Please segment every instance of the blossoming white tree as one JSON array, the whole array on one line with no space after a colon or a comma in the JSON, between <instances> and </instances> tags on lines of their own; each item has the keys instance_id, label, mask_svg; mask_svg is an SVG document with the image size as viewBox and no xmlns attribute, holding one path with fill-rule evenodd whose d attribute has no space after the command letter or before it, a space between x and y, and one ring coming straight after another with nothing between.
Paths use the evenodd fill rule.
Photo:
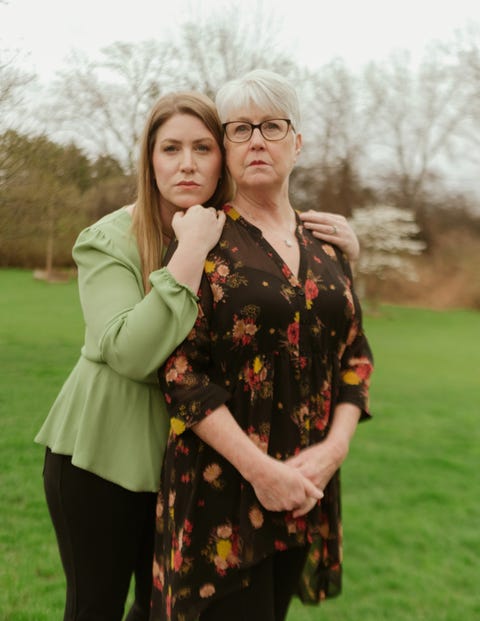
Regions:
<instances>
[{"instance_id":1,"label":"blossoming white tree","mask_svg":"<svg viewBox=\"0 0 480 621\"><path fill-rule=\"evenodd\" d=\"M367 295L374 304L377 303L375 282L393 271L402 273L404 277L410 280L416 280L417 276L413 262L409 259L413 255L420 255L426 246L424 242L417 238L421 230L415 220L415 214L411 211L388 205L376 204L354 210L350 223L357 235L361 245L361 254L356 266L357 277L360 295ZM374 285L367 292L366 288L367 282Z\"/></svg>"}]
</instances>

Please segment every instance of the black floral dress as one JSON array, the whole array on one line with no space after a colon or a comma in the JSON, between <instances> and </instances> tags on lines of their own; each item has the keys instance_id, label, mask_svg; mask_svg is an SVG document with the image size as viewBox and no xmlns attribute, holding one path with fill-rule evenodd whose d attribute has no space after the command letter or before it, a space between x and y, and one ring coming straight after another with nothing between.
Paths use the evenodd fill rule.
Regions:
<instances>
[{"instance_id":1,"label":"black floral dress","mask_svg":"<svg viewBox=\"0 0 480 621\"><path fill-rule=\"evenodd\" d=\"M341 522L338 472L329 483L323 499L306 516L294 519L291 512L269 512L260 505L253 490L228 461L198 438L190 428L224 402L250 439L270 455L282 461L325 438L337 402L351 402L361 408L363 418L368 416L368 386L373 357L362 329L360 306L353 290L349 264L337 248L315 239L298 221L296 234L300 245L300 271L296 277L258 230L227 205L227 219L221 240L209 254L199 294L199 317L189 336L171 356L159 374L171 416L171 429L166 453L157 510L157 531L151 620L193 621L212 600L249 584L249 568L270 554L296 546L311 546L299 586L299 596L305 601L316 601L340 592L341 562Z\"/></svg>"}]
</instances>

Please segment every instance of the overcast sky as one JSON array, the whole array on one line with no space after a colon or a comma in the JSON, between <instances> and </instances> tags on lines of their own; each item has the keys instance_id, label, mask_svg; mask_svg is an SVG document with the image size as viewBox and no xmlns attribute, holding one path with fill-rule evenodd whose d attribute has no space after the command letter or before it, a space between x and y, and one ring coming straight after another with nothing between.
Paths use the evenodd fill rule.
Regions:
<instances>
[{"instance_id":1,"label":"overcast sky","mask_svg":"<svg viewBox=\"0 0 480 621\"><path fill-rule=\"evenodd\" d=\"M385 58L393 49L409 49L415 59L420 57L426 45L434 40L449 40L456 30L465 28L468 23L480 24L480 0L288 0L243 0L239 4L246 13L260 3L279 12L286 29L285 39L289 47L293 39L298 53L298 60L312 67L323 65L335 57L341 57L352 67L364 65L368 60ZM67 54L74 47L94 56L99 49L116 41L136 42L160 36L165 32L171 32L193 12L208 12L212 8L224 5L226 0L70 0L4 0L7 4L0 4L0 48L17 49L24 56L26 67L34 70L47 82L63 64Z\"/></svg>"}]
</instances>

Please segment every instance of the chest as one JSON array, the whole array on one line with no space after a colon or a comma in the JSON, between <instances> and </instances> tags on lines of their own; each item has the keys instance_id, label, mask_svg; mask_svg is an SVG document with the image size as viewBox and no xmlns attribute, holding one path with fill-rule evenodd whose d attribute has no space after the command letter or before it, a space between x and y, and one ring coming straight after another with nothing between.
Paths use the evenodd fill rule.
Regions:
<instances>
[{"instance_id":1,"label":"chest","mask_svg":"<svg viewBox=\"0 0 480 621\"><path fill-rule=\"evenodd\" d=\"M206 270L210 292L210 331L213 339L219 343L228 344L230 349L253 347L257 350L275 349L296 344L315 349L328 337L342 340L347 333L355 313L354 302L349 279L333 251L330 257L320 245L307 248L300 246L298 277L294 275L274 248L264 248L262 252L241 252L236 244L225 244L220 251L210 254Z\"/></svg>"}]
</instances>

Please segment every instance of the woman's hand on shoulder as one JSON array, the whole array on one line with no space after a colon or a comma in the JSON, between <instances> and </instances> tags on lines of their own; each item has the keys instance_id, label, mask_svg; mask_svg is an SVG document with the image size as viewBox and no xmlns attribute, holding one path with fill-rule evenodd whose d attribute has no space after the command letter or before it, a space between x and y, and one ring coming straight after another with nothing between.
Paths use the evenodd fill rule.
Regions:
<instances>
[{"instance_id":1,"label":"woman's hand on shoulder","mask_svg":"<svg viewBox=\"0 0 480 621\"><path fill-rule=\"evenodd\" d=\"M220 238L225 222L225 213L212 207L205 207L199 204L197 204L184 211L180 211L175 213L172 220L172 227L178 240L179 244L191 244L192 248L200 248L204 249L206 253L216 245Z\"/></svg>"},{"instance_id":2,"label":"woman's hand on shoulder","mask_svg":"<svg viewBox=\"0 0 480 621\"><path fill-rule=\"evenodd\" d=\"M355 261L359 258L360 252L360 246L357 236L344 216L337 214L312 210L299 213L299 215L306 229L311 230L313 235L317 238L336 245L345 253L350 261Z\"/></svg>"}]
</instances>

